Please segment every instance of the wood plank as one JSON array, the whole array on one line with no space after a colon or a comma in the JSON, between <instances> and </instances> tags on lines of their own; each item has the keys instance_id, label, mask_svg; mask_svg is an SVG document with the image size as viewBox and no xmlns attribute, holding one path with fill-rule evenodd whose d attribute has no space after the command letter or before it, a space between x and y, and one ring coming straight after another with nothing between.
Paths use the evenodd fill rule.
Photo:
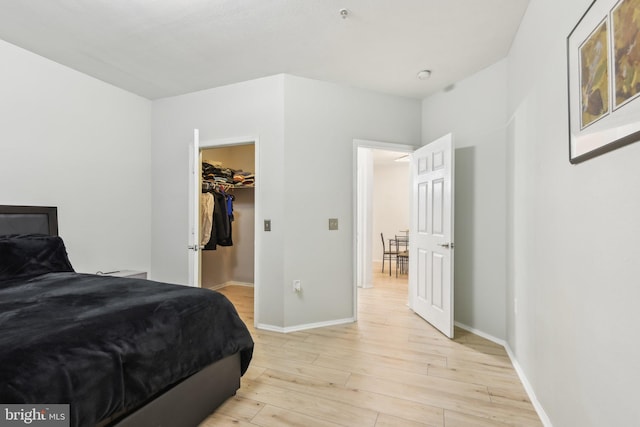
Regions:
<instances>
[{"instance_id":1,"label":"wood plank","mask_svg":"<svg viewBox=\"0 0 640 427\"><path fill-rule=\"evenodd\" d=\"M337 427L341 425L338 424L314 418L298 412L287 410L268 405L256 415L252 422L257 425L264 427L281 427L285 426L298 427L302 426L309 427Z\"/></svg>"},{"instance_id":2,"label":"wood plank","mask_svg":"<svg viewBox=\"0 0 640 427\"><path fill-rule=\"evenodd\" d=\"M444 407L441 403L436 404L432 402L441 402L448 399L452 402L491 402L486 386L448 380L435 377L423 376L410 383L402 380L393 380L358 374L352 374L346 386L371 391L377 391L387 395L437 406Z\"/></svg>"},{"instance_id":3,"label":"wood plank","mask_svg":"<svg viewBox=\"0 0 640 427\"><path fill-rule=\"evenodd\" d=\"M431 427L443 425L442 422L438 424L426 424L422 422L418 422L409 420L403 418L397 417L382 413L380 413L376 422L375 427L396 427L400 426L405 427Z\"/></svg>"},{"instance_id":4,"label":"wood plank","mask_svg":"<svg viewBox=\"0 0 640 427\"><path fill-rule=\"evenodd\" d=\"M506 375L501 372L495 372L470 369L463 369L435 366L431 366L428 371L428 375L440 378L480 385L486 385L490 384L497 387L503 386L506 387L513 383L515 379L510 375Z\"/></svg>"},{"instance_id":5,"label":"wood plank","mask_svg":"<svg viewBox=\"0 0 640 427\"><path fill-rule=\"evenodd\" d=\"M491 420L520 425L538 425L539 421L533 407L529 410L517 409L510 405L491 402L487 392L483 392L481 387L453 381L443 382L439 387L433 384L409 384L353 374L346 386L371 391L376 390L387 395L443 408Z\"/></svg>"},{"instance_id":6,"label":"wood plank","mask_svg":"<svg viewBox=\"0 0 640 427\"><path fill-rule=\"evenodd\" d=\"M359 322L286 334L253 329L253 288L232 286L219 290L233 302L252 333L255 342L254 359L242 380L240 391L203 422L201 426L321 426L435 426L439 427L478 426L541 426L540 421L504 349L497 344L459 328L455 329L456 339L449 340L406 307L407 276L395 277L374 272L374 288L358 290Z\"/></svg>"},{"instance_id":7,"label":"wood plank","mask_svg":"<svg viewBox=\"0 0 640 427\"><path fill-rule=\"evenodd\" d=\"M471 426L476 427L508 427L512 424L507 424L497 421L466 414L449 410L445 410L444 416L445 420L445 427L469 427Z\"/></svg>"},{"instance_id":8,"label":"wood plank","mask_svg":"<svg viewBox=\"0 0 640 427\"><path fill-rule=\"evenodd\" d=\"M256 427L256 424L250 423L250 422L234 418L224 414L217 412L215 412L198 425L201 427Z\"/></svg>"},{"instance_id":9,"label":"wood plank","mask_svg":"<svg viewBox=\"0 0 640 427\"><path fill-rule=\"evenodd\" d=\"M234 396L226 401L224 404L219 407L216 413L223 414L235 419L240 420L249 421L255 417L258 412L265 406L263 403L248 399L243 398L238 396Z\"/></svg>"},{"instance_id":10,"label":"wood plank","mask_svg":"<svg viewBox=\"0 0 640 427\"><path fill-rule=\"evenodd\" d=\"M242 397L285 409L302 413L314 418L347 426L359 425L363 426L374 426L377 415L375 411L320 397L316 395L307 393L296 393L284 388L257 381L251 381L241 387L237 394Z\"/></svg>"},{"instance_id":11,"label":"wood plank","mask_svg":"<svg viewBox=\"0 0 640 427\"><path fill-rule=\"evenodd\" d=\"M345 384L351 373L345 370L333 369L338 365L326 366L294 362L283 359L257 355L252 362L258 366L267 369L275 369L295 374L306 376L313 378L324 379L339 384Z\"/></svg>"},{"instance_id":12,"label":"wood plank","mask_svg":"<svg viewBox=\"0 0 640 427\"><path fill-rule=\"evenodd\" d=\"M354 406L374 411L378 411L405 419L426 423L433 426L442 426L443 409L420 403L359 389L347 387L319 380L292 375L276 371L268 371L257 381L294 392L295 394L306 393L338 402L346 402Z\"/></svg>"}]
</instances>

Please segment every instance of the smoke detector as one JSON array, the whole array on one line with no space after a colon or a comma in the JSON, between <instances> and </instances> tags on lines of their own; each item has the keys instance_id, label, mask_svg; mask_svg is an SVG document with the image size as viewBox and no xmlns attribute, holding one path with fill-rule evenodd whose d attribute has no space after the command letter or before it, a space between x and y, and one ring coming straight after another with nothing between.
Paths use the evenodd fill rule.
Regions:
<instances>
[{"instance_id":1,"label":"smoke detector","mask_svg":"<svg viewBox=\"0 0 640 427\"><path fill-rule=\"evenodd\" d=\"M432 72L430 71L432 70L424 69L426 70L422 70L417 73L417 78L421 80L426 80L430 78Z\"/></svg>"}]
</instances>

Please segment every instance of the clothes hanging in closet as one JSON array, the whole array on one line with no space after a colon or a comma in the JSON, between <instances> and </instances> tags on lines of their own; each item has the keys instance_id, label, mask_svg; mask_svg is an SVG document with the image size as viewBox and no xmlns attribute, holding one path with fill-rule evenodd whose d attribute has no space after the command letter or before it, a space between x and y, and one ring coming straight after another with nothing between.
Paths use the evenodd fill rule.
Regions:
<instances>
[{"instance_id":1,"label":"clothes hanging in closet","mask_svg":"<svg viewBox=\"0 0 640 427\"><path fill-rule=\"evenodd\" d=\"M201 246L205 246L210 241L213 222L214 199L213 195L209 192L205 192L200 195L200 230L201 234L200 243Z\"/></svg>"},{"instance_id":2,"label":"clothes hanging in closet","mask_svg":"<svg viewBox=\"0 0 640 427\"><path fill-rule=\"evenodd\" d=\"M207 244L205 245L204 250L216 250L217 246L233 246L232 233L233 209L232 204L234 196L214 190L212 192L214 202L213 215L213 219L211 229L210 238Z\"/></svg>"}]
</instances>

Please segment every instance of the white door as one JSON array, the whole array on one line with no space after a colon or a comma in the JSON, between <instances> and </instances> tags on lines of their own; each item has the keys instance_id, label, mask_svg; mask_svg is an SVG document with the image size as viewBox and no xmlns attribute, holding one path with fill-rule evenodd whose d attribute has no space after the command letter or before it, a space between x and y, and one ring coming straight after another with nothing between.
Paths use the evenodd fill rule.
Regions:
<instances>
[{"instance_id":1,"label":"white door","mask_svg":"<svg viewBox=\"0 0 640 427\"><path fill-rule=\"evenodd\" d=\"M194 129L193 141L190 146L189 159L189 198L195 202L189 203L189 226L188 241L189 263L189 285L195 287L200 287L200 222L199 201L201 189L200 176L201 172L200 155L199 133L198 129Z\"/></svg>"},{"instance_id":2,"label":"white door","mask_svg":"<svg viewBox=\"0 0 640 427\"><path fill-rule=\"evenodd\" d=\"M412 184L409 267L409 304L412 310L425 319L449 338L453 338L454 330L454 305L453 268L454 264L453 223L454 208L453 204L454 186L453 174L454 158L452 134L448 134L416 150L411 157L411 180Z\"/></svg>"}]
</instances>

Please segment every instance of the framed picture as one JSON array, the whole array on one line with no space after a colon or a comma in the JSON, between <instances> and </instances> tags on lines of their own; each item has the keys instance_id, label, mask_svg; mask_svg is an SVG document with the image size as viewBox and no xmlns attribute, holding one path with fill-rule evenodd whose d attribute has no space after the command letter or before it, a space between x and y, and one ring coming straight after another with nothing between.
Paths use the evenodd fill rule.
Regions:
<instances>
[{"instance_id":1,"label":"framed picture","mask_svg":"<svg viewBox=\"0 0 640 427\"><path fill-rule=\"evenodd\" d=\"M569 146L570 162L575 164L620 147L640 140L640 0L594 0L567 38L569 105Z\"/></svg>"}]
</instances>

